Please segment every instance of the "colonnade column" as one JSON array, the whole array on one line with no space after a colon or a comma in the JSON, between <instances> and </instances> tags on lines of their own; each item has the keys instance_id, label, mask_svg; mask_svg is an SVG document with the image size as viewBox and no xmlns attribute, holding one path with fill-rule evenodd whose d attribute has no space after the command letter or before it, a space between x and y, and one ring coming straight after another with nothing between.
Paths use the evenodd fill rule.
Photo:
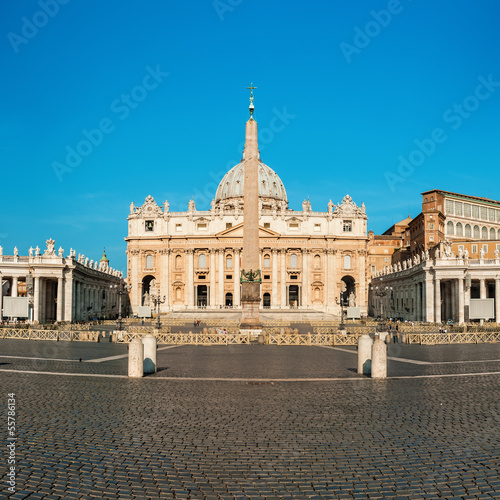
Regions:
<instances>
[{"instance_id":1,"label":"colonnade column","mask_svg":"<svg viewBox=\"0 0 500 500\"><path fill-rule=\"evenodd\" d=\"M187 305L192 308L195 306L194 301L194 249L187 249L188 258L188 262L187 291Z\"/></svg>"},{"instance_id":2,"label":"colonnade column","mask_svg":"<svg viewBox=\"0 0 500 500\"><path fill-rule=\"evenodd\" d=\"M415 320L417 321L421 321L422 314L421 307L422 307L421 300L421 285L418 281L416 284L416 289L415 306L416 310L415 311Z\"/></svg>"},{"instance_id":3,"label":"colonnade column","mask_svg":"<svg viewBox=\"0 0 500 500\"><path fill-rule=\"evenodd\" d=\"M216 305L225 305L224 296L224 257L225 253L223 249L219 249L219 264L218 269L219 273L218 282L219 286L218 293L219 291L218 298L218 304Z\"/></svg>"},{"instance_id":4,"label":"colonnade column","mask_svg":"<svg viewBox=\"0 0 500 500\"><path fill-rule=\"evenodd\" d=\"M16 277L12 277L11 296L12 297L17 297L18 295L18 278Z\"/></svg>"},{"instance_id":5,"label":"colonnade column","mask_svg":"<svg viewBox=\"0 0 500 500\"><path fill-rule=\"evenodd\" d=\"M281 276L280 283L280 304L281 308L286 307L286 250L281 248L280 253L281 258L280 259Z\"/></svg>"},{"instance_id":6,"label":"colonnade column","mask_svg":"<svg viewBox=\"0 0 500 500\"><path fill-rule=\"evenodd\" d=\"M58 323L63 320L62 319L62 306L64 301L63 292L63 281L62 276L59 276L59 278L57 278L57 301L56 320Z\"/></svg>"},{"instance_id":7,"label":"colonnade column","mask_svg":"<svg viewBox=\"0 0 500 500\"><path fill-rule=\"evenodd\" d=\"M34 311L33 320L37 322L39 321L40 315L39 316L40 308L40 279L38 276L34 277L34 300L33 305Z\"/></svg>"},{"instance_id":8,"label":"colonnade column","mask_svg":"<svg viewBox=\"0 0 500 500\"><path fill-rule=\"evenodd\" d=\"M464 307L465 303L464 296L464 282L463 278L459 278L457 281L457 285L458 305L458 323L460 324L464 323ZM500 285L500 280L499 283Z\"/></svg>"},{"instance_id":9,"label":"colonnade column","mask_svg":"<svg viewBox=\"0 0 500 500\"><path fill-rule=\"evenodd\" d=\"M235 248L234 253L234 286L233 303L233 307L239 307L241 299L240 296L240 250Z\"/></svg>"},{"instance_id":10,"label":"colonnade column","mask_svg":"<svg viewBox=\"0 0 500 500\"><path fill-rule=\"evenodd\" d=\"M334 280L334 254L332 249L326 250L327 256L327 274L326 278L327 286L327 291L326 295L327 299L327 309L332 307L335 303L336 290Z\"/></svg>"},{"instance_id":11,"label":"colonnade column","mask_svg":"<svg viewBox=\"0 0 500 500\"><path fill-rule=\"evenodd\" d=\"M434 284L435 290L435 299L434 303L435 307L435 314L434 322L436 323L440 323L441 321L441 281L440 279L436 277L435 280Z\"/></svg>"},{"instance_id":12,"label":"colonnade column","mask_svg":"<svg viewBox=\"0 0 500 500\"><path fill-rule=\"evenodd\" d=\"M484 278L479 280L480 284L480 299L485 299L487 294L486 293L486 281Z\"/></svg>"},{"instance_id":13,"label":"colonnade column","mask_svg":"<svg viewBox=\"0 0 500 500\"><path fill-rule=\"evenodd\" d=\"M216 267L215 250L211 248L210 253L210 292L209 303L210 307L214 308L216 301Z\"/></svg>"},{"instance_id":14,"label":"colonnade column","mask_svg":"<svg viewBox=\"0 0 500 500\"><path fill-rule=\"evenodd\" d=\"M434 323L434 295L432 278L425 279L425 295L424 299L425 309L425 316L424 318L425 322Z\"/></svg>"},{"instance_id":15,"label":"colonnade column","mask_svg":"<svg viewBox=\"0 0 500 500\"><path fill-rule=\"evenodd\" d=\"M456 280L451 280L450 283L451 306L451 317L454 321L458 321L458 302L456 297L457 293L457 285Z\"/></svg>"},{"instance_id":16,"label":"colonnade column","mask_svg":"<svg viewBox=\"0 0 500 500\"><path fill-rule=\"evenodd\" d=\"M302 301L301 305L304 307L307 307L309 302L308 297L308 258L309 250L304 248L302 255Z\"/></svg>"},{"instance_id":17,"label":"colonnade column","mask_svg":"<svg viewBox=\"0 0 500 500\"><path fill-rule=\"evenodd\" d=\"M495 279L495 319L496 323L500 323L500 279L496 278L498 279Z\"/></svg>"},{"instance_id":18,"label":"colonnade column","mask_svg":"<svg viewBox=\"0 0 500 500\"><path fill-rule=\"evenodd\" d=\"M273 248L272 253L272 285L271 306L273 309L278 303L278 269L277 250Z\"/></svg>"}]
</instances>

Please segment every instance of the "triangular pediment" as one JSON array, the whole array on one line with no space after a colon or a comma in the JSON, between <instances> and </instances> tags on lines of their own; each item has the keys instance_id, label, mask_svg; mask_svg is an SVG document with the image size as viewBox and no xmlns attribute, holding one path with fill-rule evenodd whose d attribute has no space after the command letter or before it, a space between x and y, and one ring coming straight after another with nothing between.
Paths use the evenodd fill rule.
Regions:
<instances>
[{"instance_id":1,"label":"triangular pediment","mask_svg":"<svg viewBox=\"0 0 500 500\"><path fill-rule=\"evenodd\" d=\"M217 237L243 237L243 222L236 225L226 229L216 234ZM281 236L280 233L274 231L268 228L265 228L259 225L259 237L277 237Z\"/></svg>"}]
</instances>

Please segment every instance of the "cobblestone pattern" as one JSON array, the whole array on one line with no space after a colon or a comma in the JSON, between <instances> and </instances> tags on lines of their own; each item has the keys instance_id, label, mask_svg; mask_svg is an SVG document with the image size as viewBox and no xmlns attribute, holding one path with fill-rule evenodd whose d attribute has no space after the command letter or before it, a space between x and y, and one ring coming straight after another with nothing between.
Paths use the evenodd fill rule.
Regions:
<instances>
[{"instance_id":1,"label":"cobblestone pattern","mask_svg":"<svg viewBox=\"0 0 500 500\"><path fill-rule=\"evenodd\" d=\"M204 499L373 499L500 498L500 375L470 377L391 380L344 380L329 382L225 382L78 378L3 372L0 376L4 412L7 392L16 392L19 471L17 493L9 498L80 499L146 499L167 498ZM244 374L252 369L256 377L288 372L318 376L326 362L344 358L344 364L332 369L332 373L342 373L357 360L352 353L309 347L231 346L230 351L223 348L184 347L159 352L160 362L171 366L156 376L174 369L179 375L198 371L214 377L233 373L237 365ZM452 347L432 354L441 359L454 358ZM404 364L414 374L423 367ZM82 363L83 368L93 371L95 364ZM414 350L416 354L422 346L404 346ZM190 356L192 364L184 366Z\"/></svg>"}]
</instances>

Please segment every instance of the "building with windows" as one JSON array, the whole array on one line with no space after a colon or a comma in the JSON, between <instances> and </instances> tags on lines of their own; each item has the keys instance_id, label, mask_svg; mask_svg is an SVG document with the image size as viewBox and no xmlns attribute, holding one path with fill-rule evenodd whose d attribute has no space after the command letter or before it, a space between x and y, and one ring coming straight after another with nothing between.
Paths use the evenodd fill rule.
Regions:
<instances>
[{"instance_id":1,"label":"building with windows","mask_svg":"<svg viewBox=\"0 0 500 500\"><path fill-rule=\"evenodd\" d=\"M168 200L160 207L150 195L140 207L131 204L128 218L127 255L127 278L131 288L130 297L132 309L136 314L139 306L150 305L150 295L159 293L167 299L161 307L161 312L203 309L240 308L240 280L243 227L243 206L244 164L242 160L226 173L220 182L209 210L197 210L194 200L189 201L187 212L170 212ZM309 201L305 199L299 211L289 209L286 190L277 173L259 159L259 221L261 285L261 307L271 309L300 309L339 313L341 299L346 304L359 306L362 314L367 313L367 217L364 204L358 206L347 194L340 203L328 202L326 211L314 211Z\"/></svg>"},{"instance_id":2,"label":"building with windows","mask_svg":"<svg viewBox=\"0 0 500 500\"><path fill-rule=\"evenodd\" d=\"M0 303L1 316L5 319L29 320L36 323L88 321L94 318L113 318L117 316L120 302L118 294L124 284L122 273L111 268L104 252L100 261L93 261L71 249L66 258L61 247L56 254L54 240L50 239L46 241L46 249L42 254L39 247L29 249L28 255L19 255L18 249L14 248L13 255L4 255L0 246L0 280L1 284ZM127 300L123 300L122 308L124 313L128 305Z\"/></svg>"}]
</instances>

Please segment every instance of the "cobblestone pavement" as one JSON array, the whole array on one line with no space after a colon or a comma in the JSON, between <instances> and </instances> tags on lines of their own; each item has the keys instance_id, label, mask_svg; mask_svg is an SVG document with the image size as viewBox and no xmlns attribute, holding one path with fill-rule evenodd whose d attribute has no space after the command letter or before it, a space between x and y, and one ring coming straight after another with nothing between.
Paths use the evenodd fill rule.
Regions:
<instances>
[{"instance_id":1,"label":"cobblestone pavement","mask_svg":"<svg viewBox=\"0 0 500 500\"><path fill-rule=\"evenodd\" d=\"M389 375L402 378L375 380L355 375L356 357L351 348L287 347L279 346L180 347L158 351L159 374L141 380L105 376L126 373L126 357L97 363L89 360L126 355L127 346L110 344L58 343L0 340L0 355L46 358L37 368L31 360L9 357L0 358L1 369L53 372L66 368L71 373L106 375L85 377L0 371L1 407L6 416L7 393L16 393L17 471L17 493L6 496L6 458L0 460L1 481L0 498L61 499L145 499L162 498L207 499L345 499L500 498L500 374L448 376L458 369L461 373L500 372L500 361L474 362L500 359L498 345L444 346L389 346L389 365ZM332 377L331 381L256 381L260 379ZM234 378L230 380L186 380L190 377ZM407 360L440 364L407 364ZM47 359L74 359L79 361L51 361ZM234 377L255 379L235 382Z\"/></svg>"}]
</instances>

